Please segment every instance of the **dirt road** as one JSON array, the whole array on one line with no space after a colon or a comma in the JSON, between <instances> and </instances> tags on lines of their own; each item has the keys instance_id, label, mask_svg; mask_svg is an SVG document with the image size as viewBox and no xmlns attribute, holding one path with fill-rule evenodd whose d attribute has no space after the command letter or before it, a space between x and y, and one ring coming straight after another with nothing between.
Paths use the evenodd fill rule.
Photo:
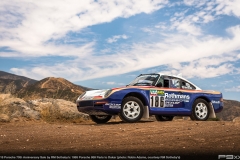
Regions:
<instances>
[{"instance_id":1,"label":"dirt road","mask_svg":"<svg viewBox=\"0 0 240 160\"><path fill-rule=\"evenodd\" d=\"M180 156L181 159L189 158L200 159L204 158L217 159L219 154L224 155L232 155L236 156L240 155L240 123L221 121L209 121L203 122L180 120L169 122L143 121L132 124L126 123L117 120L101 125L92 122L72 123L57 123L35 122L0 123L0 156L20 155L24 156L35 155L37 156L42 155L49 156L53 155L58 156L137 156L165 156L165 160L169 156Z\"/></svg>"}]
</instances>

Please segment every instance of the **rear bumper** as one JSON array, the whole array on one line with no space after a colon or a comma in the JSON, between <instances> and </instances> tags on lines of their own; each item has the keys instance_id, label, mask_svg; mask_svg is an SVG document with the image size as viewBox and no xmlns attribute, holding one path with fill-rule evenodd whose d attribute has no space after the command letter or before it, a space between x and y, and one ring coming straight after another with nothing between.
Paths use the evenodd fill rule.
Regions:
<instances>
[{"instance_id":1,"label":"rear bumper","mask_svg":"<svg viewBox=\"0 0 240 160\"><path fill-rule=\"evenodd\" d=\"M223 110L223 106L218 107L220 108L214 109L215 113L218 113L222 111Z\"/></svg>"},{"instance_id":2,"label":"rear bumper","mask_svg":"<svg viewBox=\"0 0 240 160\"><path fill-rule=\"evenodd\" d=\"M214 109L215 113L218 113L222 111L223 110L223 106L224 106L223 102L218 103L220 104L214 104L216 105L212 104L214 105Z\"/></svg>"}]
</instances>

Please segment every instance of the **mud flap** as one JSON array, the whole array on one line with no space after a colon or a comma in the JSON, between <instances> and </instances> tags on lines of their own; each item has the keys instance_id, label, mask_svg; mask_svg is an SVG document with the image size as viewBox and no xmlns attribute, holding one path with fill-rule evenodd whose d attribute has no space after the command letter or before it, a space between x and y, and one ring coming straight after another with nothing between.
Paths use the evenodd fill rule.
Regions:
<instances>
[{"instance_id":1,"label":"mud flap","mask_svg":"<svg viewBox=\"0 0 240 160\"><path fill-rule=\"evenodd\" d=\"M211 102L209 102L209 107L210 105L209 109L210 108L209 118L216 118L216 116L213 106Z\"/></svg>"},{"instance_id":2,"label":"mud flap","mask_svg":"<svg viewBox=\"0 0 240 160\"><path fill-rule=\"evenodd\" d=\"M143 118L149 118L149 110L148 106L144 106L144 110L143 108L144 111L142 119Z\"/></svg>"}]
</instances>

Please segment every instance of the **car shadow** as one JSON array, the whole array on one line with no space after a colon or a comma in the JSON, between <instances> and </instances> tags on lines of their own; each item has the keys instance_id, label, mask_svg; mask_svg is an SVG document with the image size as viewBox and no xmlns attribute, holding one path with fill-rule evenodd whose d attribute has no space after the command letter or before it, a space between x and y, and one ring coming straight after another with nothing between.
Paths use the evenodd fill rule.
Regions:
<instances>
[{"instance_id":1,"label":"car shadow","mask_svg":"<svg viewBox=\"0 0 240 160\"><path fill-rule=\"evenodd\" d=\"M105 123L101 124L97 124L93 122L92 123L88 122L90 123L74 123L74 125L87 125L92 126L92 125L96 126L109 125L125 124L130 124L132 123L130 123L122 121L112 121ZM142 120L140 121L139 121L131 124L143 123L150 123L155 121L149 120Z\"/></svg>"}]
</instances>

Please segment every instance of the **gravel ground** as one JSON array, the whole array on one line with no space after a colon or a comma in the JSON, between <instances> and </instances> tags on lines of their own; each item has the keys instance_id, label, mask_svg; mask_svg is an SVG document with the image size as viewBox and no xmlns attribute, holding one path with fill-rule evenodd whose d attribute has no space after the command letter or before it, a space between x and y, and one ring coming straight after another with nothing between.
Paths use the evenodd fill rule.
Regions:
<instances>
[{"instance_id":1,"label":"gravel ground","mask_svg":"<svg viewBox=\"0 0 240 160\"><path fill-rule=\"evenodd\" d=\"M79 123L49 123L38 121L32 121L8 123L0 123L0 156L7 156L17 155L28 156L112 156L138 156L150 156L166 156L162 159L170 159L179 158L183 159L187 158L194 159L218 159L218 155L232 155L236 156L240 155L240 123L227 121L208 121L202 122L198 121L176 120L170 122L142 121L133 124L121 122L118 118L106 124L96 124L90 121ZM129 159L132 157L124 157ZM117 159L121 157L114 157Z\"/></svg>"}]
</instances>

